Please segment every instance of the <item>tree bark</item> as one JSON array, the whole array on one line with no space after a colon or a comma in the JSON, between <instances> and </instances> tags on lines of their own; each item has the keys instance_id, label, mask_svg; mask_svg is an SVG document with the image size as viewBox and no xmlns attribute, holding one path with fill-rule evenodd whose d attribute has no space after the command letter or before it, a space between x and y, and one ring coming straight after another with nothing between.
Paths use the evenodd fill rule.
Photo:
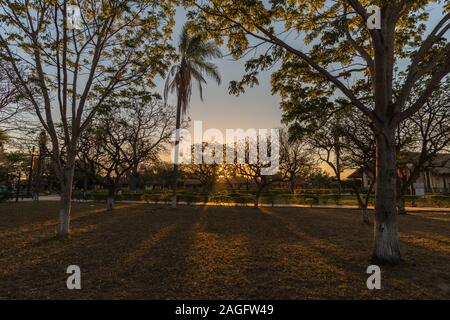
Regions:
<instances>
[{"instance_id":1,"label":"tree bark","mask_svg":"<svg viewBox=\"0 0 450 320\"><path fill-rule=\"evenodd\" d=\"M377 141L376 178L377 183L376 186L375 212L374 237L373 255L372 258L375 263L398 263L400 260L400 253L398 233L397 214L397 189L396 156L395 130L386 126L376 134Z\"/></svg>"},{"instance_id":2,"label":"tree bark","mask_svg":"<svg viewBox=\"0 0 450 320\"><path fill-rule=\"evenodd\" d=\"M59 212L59 223L57 235L62 238L68 238L70 234L70 222L71 206L72 190L74 170L74 166L69 166L65 169L64 176L64 181L61 182L61 206Z\"/></svg>"}]
</instances>

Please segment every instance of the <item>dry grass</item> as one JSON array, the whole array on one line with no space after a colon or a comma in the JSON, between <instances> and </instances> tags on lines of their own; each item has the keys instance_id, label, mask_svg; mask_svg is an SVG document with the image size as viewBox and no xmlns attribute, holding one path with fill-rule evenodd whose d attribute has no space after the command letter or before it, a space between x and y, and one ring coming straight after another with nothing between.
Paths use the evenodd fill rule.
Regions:
<instances>
[{"instance_id":1,"label":"dry grass","mask_svg":"<svg viewBox=\"0 0 450 320\"><path fill-rule=\"evenodd\" d=\"M0 298L65 299L77 298L122 299L300 299L335 298L339 299L416 298L450 298L450 214L417 214L400 217L400 232L405 263L395 267L382 267L382 291L369 291L366 287L366 272L372 239L372 228L361 223L358 211L319 209L262 209L223 207L181 207L176 210L167 207L138 204L122 204L112 213L105 213L102 204L75 204L72 222L72 239L64 241L52 240L56 225L57 203L43 202L38 203L8 203L0 204ZM65 288L66 268L72 264L80 265L82 272L82 290L70 291Z\"/></svg>"}]
</instances>

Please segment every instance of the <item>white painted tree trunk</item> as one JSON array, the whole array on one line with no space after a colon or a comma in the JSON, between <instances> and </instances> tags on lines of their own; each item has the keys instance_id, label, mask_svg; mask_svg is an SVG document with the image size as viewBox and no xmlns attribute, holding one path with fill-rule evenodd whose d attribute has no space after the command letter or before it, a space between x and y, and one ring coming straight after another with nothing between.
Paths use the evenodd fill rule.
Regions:
<instances>
[{"instance_id":1,"label":"white painted tree trunk","mask_svg":"<svg viewBox=\"0 0 450 320\"><path fill-rule=\"evenodd\" d=\"M114 206L114 196L110 196L110 194L107 198L107 211L112 211Z\"/></svg>"},{"instance_id":2,"label":"white painted tree trunk","mask_svg":"<svg viewBox=\"0 0 450 320\"><path fill-rule=\"evenodd\" d=\"M398 233L397 214L397 188L395 130L389 128L377 134L377 169L376 174L377 178L375 206L375 213L374 234L375 232L373 251L373 259L375 263L396 263L400 261L400 253Z\"/></svg>"}]
</instances>

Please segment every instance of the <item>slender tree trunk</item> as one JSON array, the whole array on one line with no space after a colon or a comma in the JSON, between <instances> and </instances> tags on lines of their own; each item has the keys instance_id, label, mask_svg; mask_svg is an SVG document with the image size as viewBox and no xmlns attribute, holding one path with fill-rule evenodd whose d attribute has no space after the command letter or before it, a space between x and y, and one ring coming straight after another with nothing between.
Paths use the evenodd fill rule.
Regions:
<instances>
[{"instance_id":1,"label":"slender tree trunk","mask_svg":"<svg viewBox=\"0 0 450 320\"><path fill-rule=\"evenodd\" d=\"M364 205L362 208L362 212L363 222L364 223L369 225L370 223L370 219L367 206Z\"/></svg>"},{"instance_id":2,"label":"slender tree trunk","mask_svg":"<svg viewBox=\"0 0 450 320\"><path fill-rule=\"evenodd\" d=\"M366 201L363 201L361 192L360 191L356 185L352 184L352 187L355 193L356 198L360 208L361 208L362 213L362 217L363 223L368 224L370 224L370 220L368 212L368 201L367 197L371 196L369 195L370 191L367 192L369 192L365 200Z\"/></svg>"},{"instance_id":3,"label":"slender tree trunk","mask_svg":"<svg viewBox=\"0 0 450 320\"><path fill-rule=\"evenodd\" d=\"M290 191L293 195L295 192L295 177L291 177L290 182Z\"/></svg>"},{"instance_id":4,"label":"slender tree trunk","mask_svg":"<svg viewBox=\"0 0 450 320\"><path fill-rule=\"evenodd\" d=\"M401 196L398 196L397 205L398 215L405 215L407 214L406 209L405 203L405 199L403 195L399 195Z\"/></svg>"},{"instance_id":5,"label":"slender tree trunk","mask_svg":"<svg viewBox=\"0 0 450 320\"><path fill-rule=\"evenodd\" d=\"M397 174L397 209L398 215L406 215L405 201L404 194L404 190L403 186L404 184L401 178Z\"/></svg>"},{"instance_id":6,"label":"slender tree trunk","mask_svg":"<svg viewBox=\"0 0 450 320\"><path fill-rule=\"evenodd\" d=\"M368 208L369 203L371 194L375 184L375 180L373 178L368 188L366 197L364 201L363 203L362 201L362 206L363 222L369 225L370 225L370 219L369 215Z\"/></svg>"},{"instance_id":7,"label":"slender tree trunk","mask_svg":"<svg viewBox=\"0 0 450 320\"><path fill-rule=\"evenodd\" d=\"M115 188L111 187L108 188L108 193L106 205L107 207L107 211L112 211L114 206L114 200Z\"/></svg>"},{"instance_id":8,"label":"slender tree trunk","mask_svg":"<svg viewBox=\"0 0 450 320\"><path fill-rule=\"evenodd\" d=\"M139 179L139 175L137 166L134 166L131 173L130 180L130 190L135 191L138 189Z\"/></svg>"},{"instance_id":9,"label":"slender tree trunk","mask_svg":"<svg viewBox=\"0 0 450 320\"><path fill-rule=\"evenodd\" d=\"M88 177L87 174L84 174L83 181L83 200L86 200L87 198L88 181Z\"/></svg>"},{"instance_id":10,"label":"slender tree trunk","mask_svg":"<svg viewBox=\"0 0 450 320\"><path fill-rule=\"evenodd\" d=\"M395 130L386 127L376 134L377 141L376 178L377 183L376 187L374 237L373 260L376 263L396 263L400 261L400 253L398 233L397 214L397 189L396 156Z\"/></svg>"},{"instance_id":11,"label":"slender tree trunk","mask_svg":"<svg viewBox=\"0 0 450 320\"><path fill-rule=\"evenodd\" d=\"M35 201L39 201L39 196L41 185L41 175L43 158L40 152L40 154L36 162L35 178L34 185L33 198Z\"/></svg>"},{"instance_id":12,"label":"slender tree trunk","mask_svg":"<svg viewBox=\"0 0 450 320\"><path fill-rule=\"evenodd\" d=\"M70 231L70 220L72 197L72 190L74 170L74 165L65 168L64 177L64 181L61 182L61 206L59 212L59 216L58 237L65 238L69 237Z\"/></svg>"},{"instance_id":13,"label":"slender tree trunk","mask_svg":"<svg viewBox=\"0 0 450 320\"><path fill-rule=\"evenodd\" d=\"M255 195L254 202L254 207L257 208L259 207L259 200L262 192L264 188L265 187L258 187Z\"/></svg>"},{"instance_id":14,"label":"slender tree trunk","mask_svg":"<svg viewBox=\"0 0 450 320\"><path fill-rule=\"evenodd\" d=\"M180 138L181 116L181 106L182 106L181 102L180 94L178 94L177 108L176 121L176 131L174 151L174 158L173 179L172 188L173 192L172 197L172 207L175 208L177 207L177 191L178 183L179 163L178 165L179 157L179 148Z\"/></svg>"},{"instance_id":15,"label":"slender tree trunk","mask_svg":"<svg viewBox=\"0 0 450 320\"><path fill-rule=\"evenodd\" d=\"M28 198L31 197L32 186L33 180L33 175L34 157L35 148L34 145L32 149L30 163L28 180L26 197Z\"/></svg>"},{"instance_id":16,"label":"slender tree trunk","mask_svg":"<svg viewBox=\"0 0 450 320\"><path fill-rule=\"evenodd\" d=\"M19 200L20 193L21 181L21 171L19 171L17 184L16 187L16 195L15 202L18 202Z\"/></svg>"}]
</instances>

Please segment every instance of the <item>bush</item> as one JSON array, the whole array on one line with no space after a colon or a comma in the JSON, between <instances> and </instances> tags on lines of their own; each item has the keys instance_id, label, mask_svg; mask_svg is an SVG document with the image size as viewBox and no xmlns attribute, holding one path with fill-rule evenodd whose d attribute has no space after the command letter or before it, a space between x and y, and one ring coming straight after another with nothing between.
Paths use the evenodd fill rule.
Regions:
<instances>
[{"instance_id":1,"label":"bush","mask_svg":"<svg viewBox=\"0 0 450 320\"><path fill-rule=\"evenodd\" d=\"M170 202L171 198L171 194L167 193L147 193L140 195L140 200L145 201L148 203L152 202L156 204L164 202Z\"/></svg>"},{"instance_id":2,"label":"bush","mask_svg":"<svg viewBox=\"0 0 450 320\"><path fill-rule=\"evenodd\" d=\"M12 191L9 187L5 186L0 186L0 202L3 202L7 200L12 197Z\"/></svg>"}]
</instances>

